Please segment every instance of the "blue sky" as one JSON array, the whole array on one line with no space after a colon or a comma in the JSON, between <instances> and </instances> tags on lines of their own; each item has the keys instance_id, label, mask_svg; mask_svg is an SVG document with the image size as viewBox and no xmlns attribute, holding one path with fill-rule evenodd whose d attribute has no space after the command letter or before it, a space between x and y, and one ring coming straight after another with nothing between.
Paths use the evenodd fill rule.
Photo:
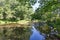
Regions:
<instances>
[{"instance_id":1,"label":"blue sky","mask_svg":"<svg viewBox=\"0 0 60 40\"><path fill-rule=\"evenodd\" d=\"M40 0L36 0L38 1L33 5L32 6L34 12L39 6L41 4L37 2Z\"/></svg>"}]
</instances>

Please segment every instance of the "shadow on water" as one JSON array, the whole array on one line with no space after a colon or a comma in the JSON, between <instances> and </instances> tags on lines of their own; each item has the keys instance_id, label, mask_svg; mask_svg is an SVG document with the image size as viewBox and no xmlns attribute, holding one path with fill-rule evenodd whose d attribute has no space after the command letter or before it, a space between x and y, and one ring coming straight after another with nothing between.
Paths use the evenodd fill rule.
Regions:
<instances>
[{"instance_id":1,"label":"shadow on water","mask_svg":"<svg viewBox=\"0 0 60 40\"><path fill-rule=\"evenodd\" d=\"M45 40L44 36L33 26L35 25L32 25L32 30L31 28L32 34L30 37L30 40Z\"/></svg>"}]
</instances>

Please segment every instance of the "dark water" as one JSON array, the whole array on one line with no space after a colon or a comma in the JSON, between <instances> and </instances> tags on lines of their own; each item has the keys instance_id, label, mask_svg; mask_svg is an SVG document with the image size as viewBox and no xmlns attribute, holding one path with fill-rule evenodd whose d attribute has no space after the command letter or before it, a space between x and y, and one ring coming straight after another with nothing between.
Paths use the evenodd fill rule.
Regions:
<instances>
[{"instance_id":1,"label":"dark water","mask_svg":"<svg viewBox=\"0 0 60 40\"><path fill-rule=\"evenodd\" d=\"M30 40L45 40L44 36L33 26L32 25L32 30L31 31L33 32L31 36L30 35Z\"/></svg>"}]
</instances>

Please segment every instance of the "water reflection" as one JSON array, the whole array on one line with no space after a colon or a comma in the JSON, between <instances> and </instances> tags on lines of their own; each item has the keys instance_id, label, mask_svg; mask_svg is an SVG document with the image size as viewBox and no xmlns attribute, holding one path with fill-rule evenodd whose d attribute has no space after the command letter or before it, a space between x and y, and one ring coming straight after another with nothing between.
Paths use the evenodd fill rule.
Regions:
<instances>
[{"instance_id":1,"label":"water reflection","mask_svg":"<svg viewBox=\"0 0 60 40\"><path fill-rule=\"evenodd\" d=\"M39 31L38 32L34 26L33 24L31 32L32 31L33 32L31 36L30 35L30 40L45 40L43 35L41 35Z\"/></svg>"}]
</instances>

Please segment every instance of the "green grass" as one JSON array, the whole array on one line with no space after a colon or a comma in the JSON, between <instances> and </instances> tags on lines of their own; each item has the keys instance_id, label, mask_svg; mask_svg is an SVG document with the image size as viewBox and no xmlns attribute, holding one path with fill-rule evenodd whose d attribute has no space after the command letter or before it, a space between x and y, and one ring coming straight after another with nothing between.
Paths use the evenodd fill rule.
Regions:
<instances>
[{"instance_id":1,"label":"green grass","mask_svg":"<svg viewBox=\"0 0 60 40\"><path fill-rule=\"evenodd\" d=\"M15 23L23 24L27 24L29 21L25 20L20 20L16 22L15 20L15 22L9 21L4 21L0 20L0 24L4 24Z\"/></svg>"}]
</instances>

